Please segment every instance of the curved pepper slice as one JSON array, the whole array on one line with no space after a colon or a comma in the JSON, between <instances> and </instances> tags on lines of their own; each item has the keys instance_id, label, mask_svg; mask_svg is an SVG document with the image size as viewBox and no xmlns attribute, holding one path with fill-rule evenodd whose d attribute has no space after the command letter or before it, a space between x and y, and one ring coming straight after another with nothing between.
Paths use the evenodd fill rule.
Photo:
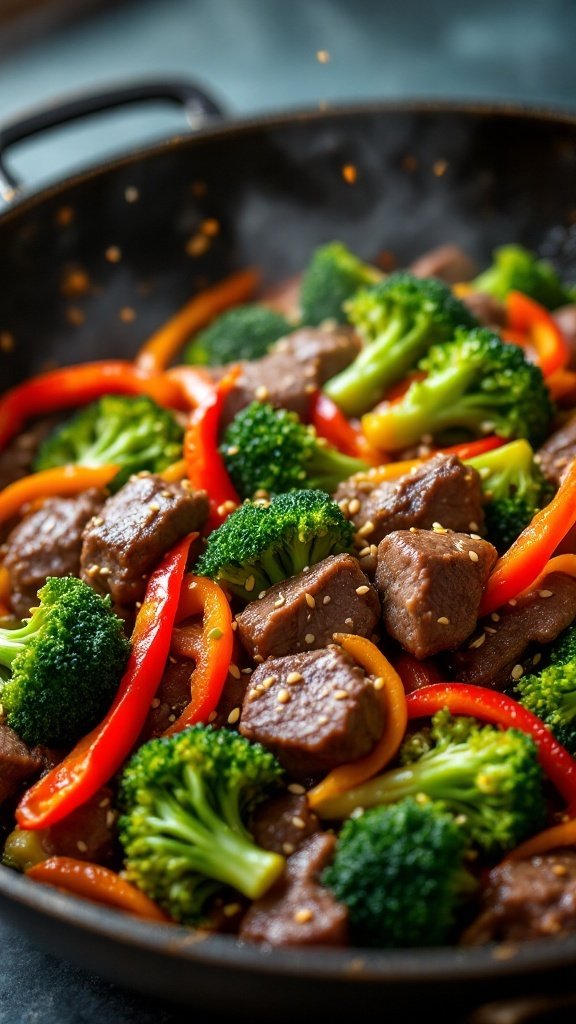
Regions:
<instances>
[{"instance_id":1,"label":"curved pepper slice","mask_svg":"<svg viewBox=\"0 0 576 1024\"><path fill-rule=\"evenodd\" d=\"M101 904L128 912L143 919L166 923L170 920L157 904L141 891L115 872L98 864L64 856L53 856L28 869L25 874L35 881L50 885Z\"/></svg>"},{"instance_id":2,"label":"curved pepper slice","mask_svg":"<svg viewBox=\"0 0 576 1024\"><path fill-rule=\"evenodd\" d=\"M337 405L323 391L318 391L313 397L311 415L311 422L318 436L325 439L334 448L346 455L363 460L374 467L386 461L386 457L372 448L360 430L355 427L344 415Z\"/></svg>"},{"instance_id":3,"label":"curved pepper slice","mask_svg":"<svg viewBox=\"0 0 576 1024\"><path fill-rule=\"evenodd\" d=\"M503 862L521 860L544 854L563 846L576 846L576 819L572 818L542 831L521 844L508 853Z\"/></svg>"},{"instance_id":4,"label":"curved pepper slice","mask_svg":"<svg viewBox=\"0 0 576 1024\"><path fill-rule=\"evenodd\" d=\"M523 339L519 342L522 347L529 346L535 353L535 360L546 377L567 366L570 358L570 351L566 340L560 328L548 311L536 301L519 291L510 291L506 297L505 302L507 317L507 326L516 338Z\"/></svg>"},{"instance_id":5,"label":"curved pepper slice","mask_svg":"<svg viewBox=\"0 0 576 1024\"><path fill-rule=\"evenodd\" d=\"M6 522L16 515L24 505L36 500L54 496L78 495L89 488L105 488L118 472L118 465L106 465L94 468L71 465L41 471L17 480L0 491L0 524Z\"/></svg>"}]
</instances>

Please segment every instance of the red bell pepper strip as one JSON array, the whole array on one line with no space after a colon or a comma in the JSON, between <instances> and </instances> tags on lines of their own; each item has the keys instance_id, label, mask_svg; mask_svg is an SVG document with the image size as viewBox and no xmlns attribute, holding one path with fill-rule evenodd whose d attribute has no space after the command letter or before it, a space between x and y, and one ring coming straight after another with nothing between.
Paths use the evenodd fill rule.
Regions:
<instances>
[{"instance_id":1,"label":"red bell pepper strip","mask_svg":"<svg viewBox=\"0 0 576 1024\"><path fill-rule=\"evenodd\" d=\"M568 344L560 328L547 309L520 291L511 291L507 296L505 302L507 317L507 327L516 335L523 336L525 340L524 344L535 352L536 361L545 377L567 366L571 355Z\"/></svg>"},{"instance_id":2,"label":"red bell pepper strip","mask_svg":"<svg viewBox=\"0 0 576 1024\"><path fill-rule=\"evenodd\" d=\"M337 405L323 391L317 391L312 400L311 422L318 436L325 439L333 447L345 455L361 459L373 466L378 465L386 461L386 457L371 447L363 434L344 415Z\"/></svg>"},{"instance_id":3,"label":"red bell pepper strip","mask_svg":"<svg viewBox=\"0 0 576 1024\"><path fill-rule=\"evenodd\" d=\"M184 579L176 619L177 623L199 614L203 615L201 631L194 627L174 629L171 649L173 654L194 658L196 663L191 679L191 701L177 720L166 730L165 735L170 735L199 722L206 723L211 713L216 710L227 677L233 650L232 616L229 603L223 590L210 579L189 574Z\"/></svg>"},{"instance_id":4,"label":"red bell pepper strip","mask_svg":"<svg viewBox=\"0 0 576 1024\"><path fill-rule=\"evenodd\" d=\"M556 740L548 727L537 717L516 701L502 693L484 687L458 683L442 683L417 690L407 696L406 701L409 720L432 715L445 708L455 715L467 715L507 728L514 727L530 735L536 744L541 765L545 773L565 799L569 808L576 809L576 762L565 748Z\"/></svg>"},{"instance_id":5,"label":"red bell pepper strip","mask_svg":"<svg viewBox=\"0 0 576 1024\"><path fill-rule=\"evenodd\" d=\"M97 864L65 856L53 856L27 869L26 875L35 881L50 885L97 903L125 911L143 919L167 923L171 919L147 895L112 870Z\"/></svg>"},{"instance_id":6,"label":"red bell pepper strip","mask_svg":"<svg viewBox=\"0 0 576 1024\"><path fill-rule=\"evenodd\" d=\"M163 673L169 652L172 632L190 545L196 535L192 534L181 541L169 552L149 579L144 599L137 616L132 636L132 652L112 706L101 723L78 743L68 755L24 794L16 810L17 823L24 829L41 829L57 823L88 800L101 786L105 785L119 768L137 741Z\"/></svg>"},{"instance_id":7,"label":"red bell pepper strip","mask_svg":"<svg viewBox=\"0 0 576 1024\"><path fill-rule=\"evenodd\" d=\"M451 454L455 455L463 461L476 457L498 448L507 443L507 440L496 435L490 435L490 436L467 442L464 442L439 449L435 454Z\"/></svg>"},{"instance_id":8,"label":"red bell pepper strip","mask_svg":"<svg viewBox=\"0 0 576 1024\"><path fill-rule=\"evenodd\" d=\"M409 694L424 687L442 682L442 677L437 667L431 659L420 661L412 655L406 652L401 652L393 661L393 666L400 677L406 694Z\"/></svg>"},{"instance_id":9,"label":"red bell pepper strip","mask_svg":"<svg viewBox=\"0 0 576 1024\"><path fill-rule=\"evenodd\" d=\"M152 376L136 368L133 363L122 361L107 361L81 364L54 370L32 378L6 392L0 399L0 451L4 448L8 441L21 431L30 418L85 404L109 393L128 394L147 394L161 405L168 407L179 407L181 402L181 390L165 375Z\"/></svg>"},{"instance_id":10,"label":"red bell pepper strip","mask_svg":"<svg viewBox=\"0 0 576 1024\"><path fill-rule=\"evenodd\" d=\"M576 521L576 458L570 465L563 478L557 493L549 504L535 514L531 522L512 545L496 563L495 567L487 582L480 607L479 616L485 616L512 599L532 584L544 569L549 559Z\"/></svg>"}]
</instances>

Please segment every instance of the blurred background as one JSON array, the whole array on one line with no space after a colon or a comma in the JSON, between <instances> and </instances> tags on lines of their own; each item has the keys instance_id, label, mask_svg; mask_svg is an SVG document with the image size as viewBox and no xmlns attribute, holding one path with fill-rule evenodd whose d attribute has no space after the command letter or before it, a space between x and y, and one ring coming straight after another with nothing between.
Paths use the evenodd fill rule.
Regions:
<instances>
[{"instance_id":1,"label":"blurred background","mask_svg":"<svg viewBox=\"0 0 576 1024\"><path fill-rule=\"evenodd\" d=\"M450 97L519 101L531 104L576 107L576 0L297 0L121 0L0 0L0 123L72 92L139 77L187 77L199 80L232 115L355 100L409 96ZM100 119L19 147L11 156L11 165L27 182L36 183L120 149L183 129L182 113L148 105L144 110Z\"/></svg>"}]
</instances>

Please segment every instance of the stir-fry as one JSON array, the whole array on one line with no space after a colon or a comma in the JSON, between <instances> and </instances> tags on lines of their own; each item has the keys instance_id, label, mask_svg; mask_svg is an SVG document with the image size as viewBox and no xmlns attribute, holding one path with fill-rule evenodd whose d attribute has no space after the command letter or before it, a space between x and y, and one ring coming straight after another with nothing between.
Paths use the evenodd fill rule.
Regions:
<instances>
[{"instance_id":1,"label":"stir-fry","mask_svg":"<svg viewBox=\"0 0 576 1024\"><path fill-rule=\"evenodd\" d=\"M553 266L517 245L502 246L481 273L458 247L448 244L391 273L333 242L315 250L296 287L265 289L256 270L242 271L196 296L144 345L131 362L115 360L59 368L23 382L0 397L0 788L3 864L41 882L146 919L230 934L246 944L408 947L473 944L576 934L576 287L561 280Z\"/></svg>"}]
</instances>

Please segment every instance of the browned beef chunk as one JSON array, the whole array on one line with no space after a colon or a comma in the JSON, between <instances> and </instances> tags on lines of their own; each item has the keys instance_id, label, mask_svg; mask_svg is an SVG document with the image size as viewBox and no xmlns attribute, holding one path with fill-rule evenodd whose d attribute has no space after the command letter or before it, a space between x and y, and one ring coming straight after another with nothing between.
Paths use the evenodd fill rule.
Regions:
<instances>
[{"instance_id":1,"label":"browned beef chunk","mask_svg":"<svg viewBox=\"0 0 576 1024\"><path fill-rule=\"evenodd\" d=\"M411 530L392 533L383 539L379 545L376 583L382 602L384 624L388 632L408 651L420 659L459 646L472 632L475 626L484 585L497 557L496 549L486 541L460 533L430 530Z\"/></svg>"},{"instance_id":2,"label":"browned beef chunk","mask_svg":"<svg viewBox=\"0 0 576 1024\"><path fill-rule=\"evenodd\" d=\"M546 644L551 642L576 619L576 580L560 573L553 573L548 576L538 590L530 591L513 602L507 604L479 623L479 629L464 648L453 653L450 658L450 673L452 677L461 681L479 685L506 688L520 673L520 669L529 668L525 663L525 656L530 652L532 644ZM539 660L538 652L535 657Z\"/></svg>"},{"instance_id":3,"label":"browned beef chunk","mask_svg":"<svg viewBox=\"0 0 576 1024\"><path fill-rule=\"evenodd\" d=\"M497 329L505 326L507 321L507 316L505 306L496 299L486 293L480 292L470 292L469 294L462 296L461 300L482 325Z\"/></svg>"},{"instance_id":4,"label":"browned beef chunk","mask_svg":"<svg viewBox=\"0 0 576 1024\"><path fill-rule=\"evenodd\" d=\"M104 787L82 805L57 824L37 832L47 856L67 856L103 864L112 864L117 853L116 834L117 813L112 807L112 790L108 787Z\"/></svg>"},{"instance_id":5,"label":"browned beef chunk","mask_svg":"<svg viewBox=\"0 0 576 1024\"><path fill-rule=\"evenodd\" d=\"M479 916L465 932L462 938L463 945L480 945L494 941L519 941L552 936L563 936L576 933L576 850L559 850L526 860L512 861L496 866L490 873L482 897L483 908Z\"/></svg>"},{"instance_id":6,"label":"browned beef chunk","mask_svg":"<svg viewBox=\"0 0 576 1024\"><path fill-rule=\"evenodd\" d=\"M544 474L554 485L558 486L566 468L576 456L576 415L574 415L562 426L548 437L546 441L537 452L537 459Z\"/></svg>"},{"instance_id":7,"label":"browned beef chunk","mask_svg":"<svg viewBox=\"0 0 576 1024\"><path fill-rule=\"evenodd\" d=\"M282 765L293 775L301 778L328 771L340 764L356 760L370 751L381 735L383 727L382 705L372 682L343 650L332 646L322 650L280 658L273 658L258 667L253 674L243 704L240 722L240 732L251 740L260 742L275 753Z\"/></svg>"},{"instance_id":8,"label":"browned beef chunk","mask_svg":"<svg viewBox=\"0 0 576 1024\"><path fill-rule=\"evenodd\" d=\"M39 444L51 431L58 421L56 417L45 417L37 420L14 438L0 454L0 491L16 480L32 472L32 466Z\"/></svg>"},{"instance_id":9,"label":"browned beef chunk","mask_svg":"<svg viewBox=\"0 0 576 1024\"><path fill-rule=\"evenodd\" d=\"M0 803L17 793L25 780L30 780L41 771L44 766L44 760L41 747L29 748L8 725L0 724Z\"/></svg>"},{"instance_id":10,"label":"browned beef chunk","mask_svg":"<svg viewBox=\"0 0 576 1024\"><path fill-rule=\"evenodd\" d=\"M334 946L344 945L347 940L347 909L334 899L333 895L318 882L317 878L332 856L335 842L334 836L326 833L319 833L310 837L288 861L284 875L265 896L252 904L242 922L240 930L240 939L251 942L266 943L273 946L318 944Z\"/></svg>"},{"instance_id":11,"label":"browned beef chunk","mask_svg":"<svg viewBox=\"0 0 576 1024\"><path fill-rule=\"evenodd\" d=\"M12 609L21 618L27 616L31 608L38 604L37 593L49 576L60 577L69 575L78 576L80 572L80 558L83 532L87 524L100 509L104 500L104 494L92 488L76 497L64 498L59 497L46 500L41 508L25 516L11 532L6 541L7 552L4 563L10 574Z\"/></svg>"},{"instance_id":12,"label":"browned beef chunk","mask_svg":"<svg viewBox=\"0 0 576 1024\"><path fill-rule=\"evenodd\" d=\"M414 471L395 480L374 485L370 473L351 478L338 486L335 496L344 513L361 533L365 544L377 544L389 533L414 527L429 529L436 523L455 531L481 533L484 527L484 518L481 482L478 472L460 461L456 456L439 454L425 462Z\"/></svg>"},{"instance_id":13,"label":"browned beef chunk","mask_svg":"<svg viewBox=\"0 0 576 1024\"><path fill-rule=\"evenodd\" d=\"M260 359L242 364L242 371L226 401L222 418L223 425L228 424L239 411L255 399L268 402L277 407L294 411L304 420L309 419L311 395L327 380L351 363L360 350L360 341L349 327L325 327L319 328L302 328L280 340L267 355Z\"/></svg>"},{"instance_id":14,"label":"browned beef chunk","mask_svg":"<svg viewBox=\"0 0 576 1024\"><path fill-rule=\"evenodd\" d=\"M266 658L322 648L331 641L335 632L350 632L369 637L377 625L380 613L378 597L354 556L345 553L322 560L306 571L270 588L261 599L250 603L237 617L238 636L250 655Z\"/></svg>"},{"instance_id":15,"label":"browned beef chunk","mask_svg":"<svg viewBox=\"0 0 576 1024\"><path fill-rule=\"evenodd\" d=\"M134 476L115 494L106 501L99 516L90 523L85 531L81 556L81 575L100 595L110 594L114 602L120 605L129 605L143 599L147 578L166 552L189 532L201 529L207 519L209 507L206 491L192 492L181 483L168 483L158 476L149 474Z\"/></svg>"},{"instance_id":16,"label":"browned beef chunk","mask_svg":"<svg viewBox=\"0 0 576 1024\"><path fill-rule=\"evenodd\" d=\"M412 263L409 268L410 272L417 277L437 277L450 284L467 281L477 275L477 267L468 255L457 244L449 243L437 247L425 253Z\"/></svg>"},{"instance_id":17,"label":"browned beef chunk","mask_svg":"<svg viewBox=\"0 0 576 1024\"><path fill-rule=\"evenodd\" d=\"M294 853L310 835L319 831L319 822L317 817L310 809L305 793L299 794L289 793L267 801L257 809L250 825L250 831L257 845L265 849L288 856Z\"/></svg>"},{"instance_id":18,"label":"browned beef chunk","mask_svg":"<svg viewBox=\"0 0 576 1024\"><path fill-rule=\"evenodd\" d=\"M576 304L570 304L559 308L554 311L553 316L565 337L570 351L570 359L568 365L570 369L576 369Z\"/></svg>"}]
</instances>

